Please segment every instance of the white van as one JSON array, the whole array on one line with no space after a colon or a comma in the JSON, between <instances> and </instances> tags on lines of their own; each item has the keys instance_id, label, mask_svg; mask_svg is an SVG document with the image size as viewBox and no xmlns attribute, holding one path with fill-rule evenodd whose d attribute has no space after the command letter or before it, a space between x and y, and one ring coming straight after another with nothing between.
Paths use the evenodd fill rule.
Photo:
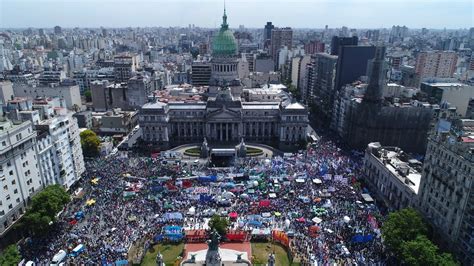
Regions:
<instances>
[{"instance_id":1,"label":"white van","mask_svg":"<svg viewBox=\"0 0 474 266\"><path fill-rule=\"evenodd\" d=\"M61 262L63 262L65 259L67 254L64 250L60 250L59 252L55 254L50 264L50 266L59 266Z\"/></svg>"}]
</instances>

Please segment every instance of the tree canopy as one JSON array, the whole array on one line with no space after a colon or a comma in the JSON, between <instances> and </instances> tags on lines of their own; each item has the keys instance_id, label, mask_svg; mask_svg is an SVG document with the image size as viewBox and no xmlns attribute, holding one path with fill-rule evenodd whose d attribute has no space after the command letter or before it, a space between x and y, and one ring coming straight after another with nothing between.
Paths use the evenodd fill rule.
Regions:
<instances>
[{"instance_id":1,"label":"tree canopy","mask_svg":"<svg viewBox=\"0 0 474 266\"><path fill-rule=\"evenodd\" d=\"M406 242L401 248L401 252L402 258L403 263L407 265L419 266L428 265L457 265L451 255L446 253L439 254L439 250L437 246L432 243L425 235L420 235L414 240Z\"/></svg>"},{"instance_id":2,"label":"tree canopy","mask_svg":"<svg viewBox=\"0 0 474 266\"><path fill-rule=\"evenodd\" d=\"M22 219L21 224L25 226L31 234L42 234L48 232L50 223L55 221L56 214L62 210L65 205L70 201L70 197L64 189L64 188L58 185L52 185L47 187L43 191L32 197L30 206Z\"/></svg>"},{"instance_id":3,"label":"tree canopy","mask_svg":"<svg viewBox=\"0 0 474 266\"><path fill-rule=\"evenodd\" d=\"M402 210L390 213L387 220L384 223L382 227L382 234L384 238L384 242L387 247L392 250L396 253L400 253L402 245L405 242L415 240L418 235L426 235L428 230L426 225L423 221L421 216L418 212L410 208L402 209Z\"/></svg>"},{"instance_id":4,"label":"tree canopy","mask_svg":"<svg viewBox=\"0 0 474 266\"><path fill-rule=\"evenodd\" d=\"M100 140L96 134L96 133L91 130L86 130L80 133L81 143L82 148L84 156L89 157L94 157L98 155L99 153Z\"/></svg>"},{"instance_id":5,"label":"tree canopy","mask_svg":"<svg viewBox=\"0 0 474 266\"><path fill-rule=\"evenodd\" d=\"M215 214L215 215L212 216L209 222L209 226L211 230L211 231L215 229L219 234L222 238L227 232L227 229L229 225L229 221L224 217L220 217L220 216Z\"/></svg>"},{"instance_id":6,"label":"tree canopy","mask_svg":"<svg viewBox=\"0 0 474 266\"><path fill-rule=\"evenodd\" d=\"M21 256L16 245L8 245L0 254L0 265L5 266L16 266L21 260Z\"/></svg>"},{"instance_id":7,"label":"tree canopy","mask_svg":"<svg viewBox=\"0 0 474 266\"><path fill-rule=\"evenodd\" d=\"M427 235L428 229L421 216L418 212L411 208L407 208L389 214L388 218L381 227L385 245L396 255L403 265L419 266L426 265L442 265L449 266L458 264L454 259L451 254L445 253L440 253L438 247L428 239Z\"/></svg>"}]
</instances>

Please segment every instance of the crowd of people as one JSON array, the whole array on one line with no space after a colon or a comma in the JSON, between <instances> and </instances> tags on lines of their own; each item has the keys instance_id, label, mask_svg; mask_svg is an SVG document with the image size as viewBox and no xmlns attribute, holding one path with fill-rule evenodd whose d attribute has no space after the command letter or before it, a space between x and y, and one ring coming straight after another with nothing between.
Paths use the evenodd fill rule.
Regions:
<instances>
[{"instance_id":1,"label":"crowd of people","mask_svg":"<svg viewBox=\"0 0 474 266\"><path fill-rule=\"evenodd\" d=\"M385 261L384 250L380 235L382 215L376 205L363 199L362 194L367 192L362 183L361 158L341 151L333 141L322 140L305 150L294 154L269 158L254 158L238 159L233 166L225 168L209 168L205 164L177 163L176 159L140 157L131 153L121 153L115 156L99 158L86 163L87 171L75 189L74 198L66 207L47 235L30 239L21 249L23 257L43 265L47 264L60 249L70 253L78 244L84 244L82 252L67 257L67 263L78 265L104 264L130 260L129 251L139 245L153 241L166 225L176 225L186 229L208 229L207 223L211 214L227 216L231 213L238 213L238 218L232 220L231 227L235 230L250 231L255 228L266 228L285 232L290 238L289 251L305 265L334 263L347 264L381 264ZM182 214L183 219L165 220L165 215L170 212ZM248 222L259 218L258 224ZM200 176L211 177L204 180Z\"/></svg>"}]
</instances>

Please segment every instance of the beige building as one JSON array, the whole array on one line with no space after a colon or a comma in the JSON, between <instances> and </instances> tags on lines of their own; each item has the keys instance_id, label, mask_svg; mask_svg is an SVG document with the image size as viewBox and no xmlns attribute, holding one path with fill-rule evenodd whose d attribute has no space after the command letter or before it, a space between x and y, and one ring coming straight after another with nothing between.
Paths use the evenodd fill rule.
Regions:
<instances>
[{"instance_id":1,"label":"beige building","mask_svg":"<svg viewBox=\"0 0 474 266\"><path fill-rule=\"evenodd\" d=\"M474 146L474 120L454 120L441 118L438 123L435 131L429 138L427 150L423 168L423 176L421 181L419 197L419 208L434 228L435 237L448 248L455 252L463 265L473 265L474 261Z\"/></svg>"},{"instance_id":2,"label":"beige building","mask_svg":"<svg viewBox=\"0 0 474 266\"><path fill-rule=\"evenodd\" d=\"M457 54L452 51L429 51L427 52L421 52L418 56L416 61L415 72L421 79L426 78L434 77L441 78L448 78L453 77L456 68L457 60Z\"/></svg>"}]
</instances>

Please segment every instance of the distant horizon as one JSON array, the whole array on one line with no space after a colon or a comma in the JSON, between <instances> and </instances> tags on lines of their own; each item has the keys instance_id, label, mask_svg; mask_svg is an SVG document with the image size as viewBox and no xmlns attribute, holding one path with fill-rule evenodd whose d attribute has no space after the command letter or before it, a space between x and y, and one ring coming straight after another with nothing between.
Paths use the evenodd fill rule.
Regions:
<instances>
[{"instance_id":1,"label":"distant horizon","mask_svg":"<svg viewBox=\"0 0 474 266\"><path fill-rule=\"evenodd\" d=\"M54 28L56 26L60 26L62 30L83 29L125 29L129 28L134 29L140 28L141 29L166 28L179 28L184 29L189 27L187 26L133 26L111 27L106 26L84 27L78 27L80 26L72 27L64 27L60 25L56 25L55 26L41 27L12 27L4 28L0 27L0 30L25 30L29 29L36 30L42 29L47 30L53 30ZM406 25L392 25L395 26L406 26L410 30L421 30L424 28L428 30L445 31L443 30L450 31L464 30L468 31L472 28L474 28L474 26L463 28L442 28L444 29L436 28L423 27L421 28L413 28ZM364 27L362 28L357 28L346 26L349 30L353 29L360 30L384 30L382 29L390 30L393 26L381 28L368 28ZM291 27L292 29L299 30L323 30L326 28L313 28L295 27ZM199 26L194 24L195 28L214 30L219 29L220 26L215 28ZM260 30L264 28L264 26L260 27L246 27L244 24L244 29L255 30ZM341 29L343 26L341 27L328 27L329 30ZM234 30L239 30L239 26L235 27L229 27L229 29Z\"/></svg>"},{"instance_id":2,"label":"distant horizon","mask_svg":"<svg viewBox=\"0 0 474 266\"><path fill-rule=\"evenodd\" d=\"M474 3L470 0L297 0L293 1L271 0L227 0L226 5L229 23L232 29L247 24L246 28L253 29L263 28L266 22L270 21L277 27L291 27L297 29L323 29L327 24L331 29L344 27L360 29L388 29L395 25L406 26L411 29L450 29L454 30L467 29L474 26ZM224 5L224 0L63 0L0 0L0 29L26 29L34 25L34 28L52 28L58 25L64 28L128 28L178 27L185 28L191 23L201 28L218 28L221 22Z\"/></svg>"}]
</instances>

